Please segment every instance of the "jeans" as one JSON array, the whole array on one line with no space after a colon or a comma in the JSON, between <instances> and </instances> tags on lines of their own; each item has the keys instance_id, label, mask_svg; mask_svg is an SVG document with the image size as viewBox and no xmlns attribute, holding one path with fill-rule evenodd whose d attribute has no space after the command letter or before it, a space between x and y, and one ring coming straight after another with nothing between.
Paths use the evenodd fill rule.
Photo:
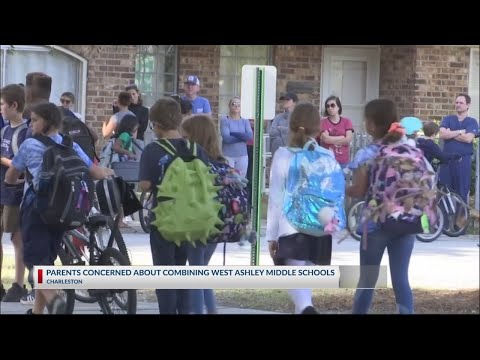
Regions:
<instances>
[{"instance_id":1,"label":"jeans","mask_svg":"<svg viewBox=\"0 0 480 360\"><path fill-rule=\"evenodd\" d=\"M212 314L217 312L216 299L212 289L190 289L191 305L191 311L195 314L204 314L204 307L208 308L206 312ZM190 266L204 266L208 265L209 261L215 250L217 244L210 244L204 245L197 242L196 247L189 245L187 246L188 260Z\"/></svg>"},{"instance_id":2,"label":"jeans","mask_svg":"<svg viewBox=\"0 0 480 360\"><path fill-rule=\"evenodd\" d=\"M152 229L150 236L150 242L152 254L153 265L158 266L163 265L182 266L186 265L187 257L187 252L185 244L179 247L172 242L166 241L156 229ZM160 314L190 314L190 303L189 294L190 290L184 289L156 289L157 300L158 300Z\"/></svg>"},{"instance_id":3,"label":"jeans","mask_svg":"<svg viewBox=\"0 0 480 360\"><path fill-rule=\"evenodd\" d=\"M378 278L379 267L386 247L388 252L391 278L396 300L397 309L400 314L411 314L414 312L413 305L413 297L408 278L408 270L415 239L415 235L405 235L398 237L393 237L388 233L382 230L377 230L368 234L366 251L362 246L363 238L360 245L360 278L354 298L353 314L363 314L367 313L371 305L374 292L374 288ZM376 265L374 266L364 266L366 265Z\"/></svg>"}]
</instances>

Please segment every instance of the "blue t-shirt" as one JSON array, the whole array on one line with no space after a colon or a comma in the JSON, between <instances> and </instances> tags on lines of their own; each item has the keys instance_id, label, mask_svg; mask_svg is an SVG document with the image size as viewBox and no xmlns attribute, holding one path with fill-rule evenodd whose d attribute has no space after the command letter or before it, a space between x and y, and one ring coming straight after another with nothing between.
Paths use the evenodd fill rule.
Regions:
<instances>
[{"instance_id":1,"label":"blue t-shirt","mask_svg":"<svg viewBox=\"0 0 480 360\"><path fill-rule=\"evenodd\" d=\"M211 113L211 109L209 101L206 98L198 96L193 100L192 100L185 96L184 95L181 99L190 101L192 105L192 114Z\"/></svg>"},{"instance_id":2,"label":"blue t-shirt","mask_svg":"<svg viewBox=\"0 0 480 360\"><path fill-rule=\"evenodd\" d=\"M27 168L33 178L32 181L35 189L38 187L39 177L43 161L43 157L46 147L43 143L33 138L27 138L22 144L19 149L19 151L12 161L12 166L19 171L24 172ZM79 156L89 168L94 164L88 157L78 144L74 142L73 147ZM57 143L61 144L63 139L64 138L58 133L49 137Z\"/></svg>"},{"instance_id":3,"label":"blue t-shirt","mask_svg":"<svg viewBox=\"0 0 480 360\"><path fill-rule=\"evenodd\" d=\"M4 183L5 175L8 169L8 166L1 165L0 168L0 194L1 198L0 200L0 204L5 205L20 205L23 195L23 184L18 186L17 185L17 189L7 188ZM5 128L3 136L1 140L1 156L11 160L14 156L12 141L14 133L18 127L23 125L19 125L14 128L8 125ZM17 139L17 147L20 148L21 144L24 142L27 130L27 127L25 127L19 131Z\"/></svg>"},{"instance_id":4,"label":"blue t-shirt","mask_svg":"<svg viewBox=\"0 0 480 360\"><path fill-rule=\"evenodd\" d=\"M380 147L380 144L376 143L372 143L358 150L353 160L348 164L348 168L354 170L364 165L368 165L375 157L377 154Z\"/></svg>"},{"instance_id":5,"label":"blue t-shirt","mask_svg":"<svg viewBox=\"0 0 480 360\"><path fill-rule=\"evenodd\" d=\"M471 117L466 117L463 121L459 121L457 115L449 115L444 118L441 123L440 127L448 128L453 131L465 129L466 133L478 134L479 128L477 120ZM444 140L444 151L448 153L463 155L469 155L473 154L473 143L467 143L456 140L452 138L453 139Z\"/></svg>"}]
</instances>

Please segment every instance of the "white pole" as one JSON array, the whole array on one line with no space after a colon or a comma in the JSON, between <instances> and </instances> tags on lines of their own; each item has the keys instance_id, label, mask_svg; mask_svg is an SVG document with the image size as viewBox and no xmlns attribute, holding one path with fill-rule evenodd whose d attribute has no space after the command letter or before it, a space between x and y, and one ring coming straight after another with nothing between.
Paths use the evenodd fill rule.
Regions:
<instances>
[{"instance_id":1,"label":"white pole","mask_svg":"<svg viewBox=\"0 0 480 360\"><path fill-rule=\"evenodd\" d=\"M480 178L479 174L480 170L480 163L479 158L480 160L479 152L480 148L477 147L477 149L475 155L476 159L476 163L475 190L475 207L478 211L479 210L480 196ZM480 146L480 141L478 145Z\"/></svg>"}]
</instances>

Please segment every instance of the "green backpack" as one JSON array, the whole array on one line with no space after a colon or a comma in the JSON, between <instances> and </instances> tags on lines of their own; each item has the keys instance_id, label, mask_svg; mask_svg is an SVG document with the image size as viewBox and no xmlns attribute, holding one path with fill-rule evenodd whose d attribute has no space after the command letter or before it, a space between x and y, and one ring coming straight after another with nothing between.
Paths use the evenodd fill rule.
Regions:
<instances>
[{"instance_id":1,"label":"green backpack","mask_svg":"<svg viewBox=\"0 0 480 360\"><path fill-rule=\"evenodd\" d=\"M188 152L179 152L168 140L162 139L155 142L174 158L173 159L164 174L163 179L157 187L157 206L152 210L155 215L156 220L152 223L166 240L173 242L178 246L183 242L191 242L195 247L195 240L205 244L208 238L220 232L215 225L224 225L219 216L219 211L223 206L218 200L218 190L222 187L213 185L217 174L210 174L210 168L201 160L197 156L197 143L187 142Z\"/></svg>"}]
</instances>

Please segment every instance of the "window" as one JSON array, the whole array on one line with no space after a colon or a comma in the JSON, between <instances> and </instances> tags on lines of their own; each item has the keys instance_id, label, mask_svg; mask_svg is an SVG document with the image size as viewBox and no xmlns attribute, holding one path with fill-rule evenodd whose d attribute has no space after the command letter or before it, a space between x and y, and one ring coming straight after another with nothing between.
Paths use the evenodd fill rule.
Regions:
<instances>
[{"instance_id":1,"label":"window","mask_svg":"<svg viewBox=\"0 0 480 360\"><path fill-rule=\"evenodd\" d=\"M152 106L156 100L163 96L167 96L176 92L177 66L177 49L175 45L139 45L137 48L137 53L135 61L135 81L141 92L144 105L148 107Z\"/></svg>"},{"instance_id":2,"label":"window","mask_svg":"<svg viewBox=\"0 0 480 360\"><path fill-rule=\"evenodd\" d=\"M480 119L479 100L480 95L479 88L480 87L479 82L480 73L479 72L479 48L472 48L470 58L469 94L472 100L469 111L469 115L473 117L478 120Z\"/></svg>"},{"instance_id":3,"label":"window","mask_svg":"<svg viewBox=\"0 0 480 360\"><path fill-rule=\"evenodd\" d=\"M76 97L74 111L78 112L84 115L86 108L86 86L87 60L68 50L58 46L52 45L43 46L1 45L0 48L0 82L2 87L9 84L16 83L21 83L25 84L26 78L26 74L32 72L44 72L53 78L50 101L59 104L59 100L62 93L68 91L73 93Z\"/></svg>"},{"instance_id":4,"label":"window","mask_svg":"<svg viewBox=\"0 0 480 360\"><path fill-rule=\"evenodd\" d=\"M220 49L219 104L219 116L221 117L228 114L228 102L232 96L240 96L241 90L241 73L243 65L267 65L271 63L270 45L222 45Z\"/></svg>"}]
</instances>

